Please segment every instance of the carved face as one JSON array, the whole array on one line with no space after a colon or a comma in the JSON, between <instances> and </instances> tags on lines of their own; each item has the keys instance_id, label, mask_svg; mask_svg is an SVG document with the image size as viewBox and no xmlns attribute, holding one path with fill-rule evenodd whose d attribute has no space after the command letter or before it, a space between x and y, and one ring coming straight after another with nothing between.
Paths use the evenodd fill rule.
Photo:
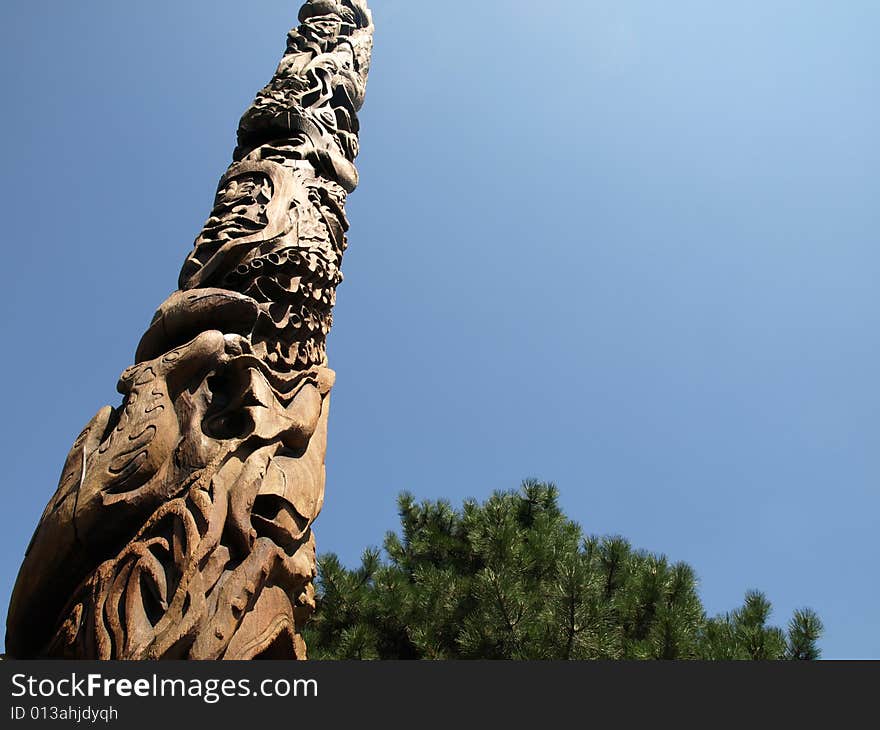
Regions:
<instances>
[{"instance_id":1,"label":"carved face","mask_svg":"<svg viewBox=\"0 0 880 730\"><path fill-rule=\"evenodd\" d=\"M218 191L214 207L200 238L204 240L212 240L223 241L252 234L266 227L268 223L267 208L272 198L272 187L269 179L259 173L249 172L227 180L225 186Z\"/></svg>"},{"instance_id":2,"label":"carved face","mask_svg":"<svg viewBox=\"0 0 880 730\"><path fill-rule=\"evenodd\" d=\"M209 329L180 347L127 369L119 383L125 400L119 410L103 409L73 445L59 486L32 541L10 610L10 627L41 614L43 626L56 626L62 607L66 618L51 644L50 655L115 657L182 656L189 650L216 659L230 651L230 642L245 627L254 634L233 644L232 652L259 652L278 637L265 635L264 617L251 615L258 600L284 610L287 654L294 650L294 604L313 576L313 547L309 528L323 500L326 399L333 381L331 371L311 370L281 378L250 353L246 339ZM9 648L24 657L43 651L51 636L12 630L11 635L30 635L32 644ZM216 631L200 631L207 621Z\"/></svg>"},{"instance_id":3,"label":"carved face","mask_svg":"<svg viewBox=\"0 0 880 730\"><path fill-rule=\"evenodd\" d=\"M223 284L225 276L236 267L243 256L252 248L266 241L282 237L292 232L291 209L295 192L295 185L283 167L273 162L257 161L244 161L232 165L220 183L213 211L182 268L179 283L180 289L192 289Z\"/></svg>"},{"instance_id":4,"label":"carved face","mask_svg":"<svg viewBox=\"0 0 880 730\"><path fill-rule=\"evenodd\" d=\"M342 23L340 17L334 13L309 18L301 24L299 29L302 34L310 41L318 43L323 47L336 39L339 34L342 27Z\"/></svg>"}]
</instances>

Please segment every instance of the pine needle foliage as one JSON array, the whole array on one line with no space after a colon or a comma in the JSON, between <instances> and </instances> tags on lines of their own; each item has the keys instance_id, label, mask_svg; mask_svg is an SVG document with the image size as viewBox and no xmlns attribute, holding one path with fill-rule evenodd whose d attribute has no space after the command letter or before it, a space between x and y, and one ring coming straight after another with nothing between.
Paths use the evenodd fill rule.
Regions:
<instances>
[{"instance_id":1,"label":"pine needle foliage","mask_svg":"<svg viewBox=\"0 0 880 730\"><path fill-rule=\"evenodd\" d=\"M773 607L760 591L748 591L741 607L719 617L707 617L697 591L697 577L689 565L633 548L625 538L584 536L580 526L561 513L556 486L532 480L524 482L519 491L497 492L482 504L468 499L458 511L444 500L417 502L409 492L399 496L400 533L389 532L384 539L385 561L377 549L366 549L360 567L349 571L332 553L319 558L317 610L305 633L312 659L607 659L810 660L820 658L818 643L824 628L818 616L808 608L794 612L786 631L768 624Z\"/></svg>"}]
</instances>

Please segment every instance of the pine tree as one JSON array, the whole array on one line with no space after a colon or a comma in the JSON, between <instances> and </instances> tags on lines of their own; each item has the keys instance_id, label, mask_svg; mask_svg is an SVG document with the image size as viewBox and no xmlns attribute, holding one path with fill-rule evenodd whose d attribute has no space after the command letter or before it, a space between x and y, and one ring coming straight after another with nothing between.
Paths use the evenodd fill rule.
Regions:
<instances>
[{"instance_id":1,"label":"pine tree","mask_svg":"<svg viewBox=\"0 0 880 730\"><path fill-rule=\"evenodd\" d=\"M810 609L795 611L786 631L768 624L772 606L762 592L748 591L743 606L721 616L708 618L698 595L696 573L686 563L670 563L666 557L634 549L624 538L584 536L579 525L566 517L559 508L557 489L551 484L526 480L519 491L496 492L483 504L470 499L457 511L445 500L417 503L410 493L399 496L400 533L387 533L384 543L386 562L378 549L367 549L357 570L346 569L332 553L319 559L317 610L306 635L312 658L381 659L699 659L732 660L818 659L823 624Z\"/></svg>"}]
</instances>

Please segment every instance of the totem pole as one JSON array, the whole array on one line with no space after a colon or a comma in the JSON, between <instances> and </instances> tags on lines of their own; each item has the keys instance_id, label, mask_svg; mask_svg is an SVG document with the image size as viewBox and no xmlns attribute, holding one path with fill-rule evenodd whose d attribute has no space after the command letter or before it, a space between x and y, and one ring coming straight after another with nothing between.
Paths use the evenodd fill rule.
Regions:
<instances>
[{"instance_id":1,"label":"totem pole","mask_svg":"<svg viewBox=\"0 0 880 730\"><path fill-rule=\"evenodd\" d=\"M259 94L240 122L234 161L220 181L213 210L183 266L176 291L159 308L137 348L134 363L119 379L120 407L103 407L76 439L65 462L57 490L45 510L29 546L15 586L8 615L6 647L11 658L198 659L306 658L301 628L314 607L315 543L311 527L322 506L329 395L334 379L325 350L346 239L345 198L357 185L358 120L369 69L373 26L365 0L308 0L299 14L300 25L289 33L285 55L271 81Z\"/></svg>"}]
</instances>

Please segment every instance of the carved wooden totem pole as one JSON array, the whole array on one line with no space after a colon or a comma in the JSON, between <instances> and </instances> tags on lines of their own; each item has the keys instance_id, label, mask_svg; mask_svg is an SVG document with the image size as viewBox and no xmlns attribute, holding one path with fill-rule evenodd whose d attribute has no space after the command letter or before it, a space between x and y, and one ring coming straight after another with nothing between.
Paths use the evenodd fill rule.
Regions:
<instances>
[{"instance_id":1,"label":"carved wooden totem pole","mask_svg":"<svg viewBox=\"0 0 880 730\"><path fill-rule=\"evenodd\" d=\"M329 395L334 379L324 351L346 239L345 198L357 185L358 112L363 102L372 46L372 21L364 0L309 0L299 12L300 25L289 33L286 52L271 82L259 94L240 122L234 161L220 182L213 210L183 266L178 289L159 308L136 350L135 364L120 377L121 406L102 408L76 439L64 465L58 489L46 507L21 567L9 609L6 646L12 658L187 659L306 658L300 629L314 606L315 545L311 527L322 506Z\"/></svg>"}]
</instances>

